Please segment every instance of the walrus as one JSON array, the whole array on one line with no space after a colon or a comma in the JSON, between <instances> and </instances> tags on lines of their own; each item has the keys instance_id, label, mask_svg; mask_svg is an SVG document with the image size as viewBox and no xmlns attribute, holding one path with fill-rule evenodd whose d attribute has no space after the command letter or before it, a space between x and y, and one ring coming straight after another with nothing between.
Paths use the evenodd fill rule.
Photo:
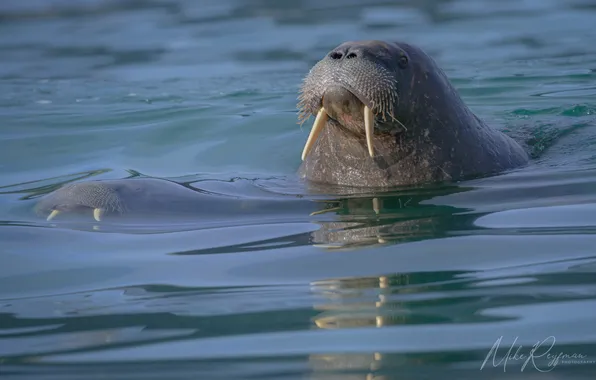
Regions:
<instances>
[{"instance_id":1,"label":"walrus","mask_svg":"<svg viewBox=\"0 0 596 380\"><path fill-rule=\"evenodd\" d=\"M466 105L443 71L430 56L414 45L402 42L366 41L344 42L332 50L312 68L303 81L298 98L298 119L301 124L312 115L316 117L302 153L302 163L297 173L305 180L314 183L354 187L379 188L457 180L494 174L526 164L530 158L521 145L500 131L490 127L475 115ZM107 213L122 214L132 210L150 212L158 207L166 210L175 204L182 210L185 204L194 202L189 189L175 191L176 183L151 179L135 179L134 186L129 179L116 180L89 181L61 188L49 194L38 203L37 209L51 220L61 212L85 209L92 211L94 218L99 221Z\"/></svg>"},{"instance_id":2,"label":"walrus","mask_svg":"<svg viewBox=\"0 0 596 380\"><path fill-rule=\"evenodd\" d=\"M529 159L527 152L514 140L500 131L490 127L475 115L466 105L443 71L428 54L418 47L404 42L358 41L344 43L335 48L313 67L303 82L298 105L301 121L314 114L316 118L302 154L301 176L310 181L339 185L378 188L456 180L494 174L526 164Z\"/></svg>"}]
</instances>

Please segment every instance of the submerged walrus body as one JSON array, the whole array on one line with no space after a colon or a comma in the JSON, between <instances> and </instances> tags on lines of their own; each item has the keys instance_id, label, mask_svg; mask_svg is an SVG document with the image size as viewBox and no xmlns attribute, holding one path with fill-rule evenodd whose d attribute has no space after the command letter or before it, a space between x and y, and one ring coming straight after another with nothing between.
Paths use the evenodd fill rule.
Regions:
<instances>
[{"instance_id":1,"label":"submerged walrus body","mask_svg":"<svg viewBox=\"0 0 596 380\"><path fill-rule=\"evenodd\" d=\"M523 165L528 162L528 155L519 144L501 132L491 128L473 114L464 103L443 72L429 56L413 45L378 41L363 41L342 43L314 66L303 83L299 105L301 122L313 114L316 118L302 155L303 163L298 172L305 180L319 183L354 187L383 188L400 185L412 185L441 181L452 181L496 173ZM193 196L188 189L174 191L172 182L155 180L135 180L134 186L124 180L94 181L92 185L66 186L44 197L38 205L38 210L52 220L61 212L88 209L98 221L106 214L149 213L161 204L168 210L173 203L183 211L185 202L193 203Z\"/></svg>"}]
</instances>

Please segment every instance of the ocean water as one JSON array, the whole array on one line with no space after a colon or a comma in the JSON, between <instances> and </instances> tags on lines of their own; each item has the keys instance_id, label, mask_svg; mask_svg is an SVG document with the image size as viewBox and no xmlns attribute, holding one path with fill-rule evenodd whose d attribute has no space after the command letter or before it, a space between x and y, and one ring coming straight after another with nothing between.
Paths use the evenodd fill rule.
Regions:
<instances>
[{"instance_id":1,"label":"ocean water","mask_svg":"<svg viewBox=\"0 0 596 380\"><path fill-rule=\"evenodd\" d=\"M591 0L436 0L414 1L140 0L30 1L0 3L0 378L5 379L510 379L591 379L596 372L596 30L596 7ZM302 79L312 65L340 42L361 39L404 40L421 46L438 61L472 110L488 123L520 139L530 149L533 158L529 166L491 177L457 183L392 189L376 193L314 191L295 176L312 121L297 125L296 97ZM73 221L60 217L49 222L33 211L39 197L76 180L152 177L174 181L199 192L206 209L187 221L159 218L135 223L97 223L91 217Z\"/></svg>"}]
</instances>

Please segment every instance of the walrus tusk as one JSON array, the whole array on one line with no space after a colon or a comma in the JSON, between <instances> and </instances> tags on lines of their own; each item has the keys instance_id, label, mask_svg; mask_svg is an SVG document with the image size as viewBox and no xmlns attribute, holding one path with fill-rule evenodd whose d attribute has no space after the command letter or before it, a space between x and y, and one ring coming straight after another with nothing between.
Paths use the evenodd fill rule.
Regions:
<instances>
[{"instance_id":1,"label":"walrus tusk","mask_svg":"<svg viewBox=\"0 0 596 380\"><path fill-rule=\"evenodd\" d=\"M317 139L320 133L325 126L328 119L327 111L322 106L317 115L310 133L309 135L302 154L302 160L304 160L309 153Z\"/></svg>"},{"instance_id":2,"label":"walrus tusk","mask_svg":"<svg viewBox=\"0 0 596 380\"><path fill-rule=\"evenodd\" d=\"M380 212L380 208L379 199L377 197L373 197L375 198L372 198L372 203L374 212L378 215Z\"/></svg>"},{"instance_id":3,"label":"walrus tusk","mask_svg":"<svg viewBox=\"0 0 596 380\"><path fill-rule=\"evenodd\" d=\"M95 208L93 212L94 219L99 222L100 222L103 216L104 212L104 210L100 208Z\"/></svg>"},{"instance_id":4,"label":"walrus tusk","mask_svg":"<svg viewBox=\"0 0 596 380\"><path fill-rule=\"evenodd\" d=\"M373 136L374 130L373 132L374 126L374 117L372 112L370 108L365 105L364 108L364 118L366 138L369 154L372 157L374 157Z\"/></svg>"},{"instance_id":5,"label":"walrus tusk","mask_svg":"<svg viewBox=\"0 0 596 380\"><path fill-rule=\"evenodd\" d=\"M46 220L49 221L50 221L60 213L60 211L54 209L49 215Z\"/></svg>"}]
</instances>

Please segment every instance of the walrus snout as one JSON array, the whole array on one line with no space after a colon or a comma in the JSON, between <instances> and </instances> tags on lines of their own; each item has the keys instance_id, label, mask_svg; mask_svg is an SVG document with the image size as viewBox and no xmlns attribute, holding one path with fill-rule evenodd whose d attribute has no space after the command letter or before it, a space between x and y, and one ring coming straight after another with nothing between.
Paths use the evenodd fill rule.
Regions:
<instances>
[{"instance_id":1,"label":"walrus snout","mask_svg":"<svg viewBox=\"0 0 596 380\"><path fill-rule=\"evenodd\" d=\"M364 130L369 156L374 157L373 135L375 122L373 113L370 108L362 102L357 96L347 89L341 86L334 85L325 89L322 98L322 105L317 113L316 118L302 153L302 159L304 160L312 148L322 130L327 125L328 117L337 121L342 125L353 131L357 134L361 134L362 126L364 126Z\"/></svg>"},{"instance_id":2,"label":"walrus snout","mask_svg":"<svg viewBox=\"0 0 596 380\"><path fill-rule=\"evenodd\" d=\"M71 183L66 185L51 193L44 196L36 206L35 210L38 214L47 215L48 222L61 213L79 213L92 212L95 220L100 221L106 212L116 212L120 213L124 211L120 193L123 186L117 187L106 186L100 181L89 181L91 182Z\"/></svg>"},{"instance_id":3,"label":"walrus snout","mask_svg":"<svg viewBox=\"0 0 596 380\"><path fill-rule=\"evenodd\" d=\"M398 95L398 87L399 71L391 55L391 45L377 41L355 41L341 44L326 54L324 58L315 64L304 79L300 92L298 105L299 111L299 119L303 120L317 113L321 105L323 94L332 86L337 86L345 88L355 95L363 104L371 108L375 115L390 119L394 116L395 107Z\"/></svg>"},{"instance_id":4,"label":"walrus snout","mask_svg":"<svg viewBox=\"0 0 596 380\"><path fill-rule=\"evenodd\" d=\"M364 122L363 111L364 104L351 92L345 88L340 86L331 86L324 92L322 104L328 116L343 125L350 127L353 125L362 126Z\"/></svg>"}]
</instances>

